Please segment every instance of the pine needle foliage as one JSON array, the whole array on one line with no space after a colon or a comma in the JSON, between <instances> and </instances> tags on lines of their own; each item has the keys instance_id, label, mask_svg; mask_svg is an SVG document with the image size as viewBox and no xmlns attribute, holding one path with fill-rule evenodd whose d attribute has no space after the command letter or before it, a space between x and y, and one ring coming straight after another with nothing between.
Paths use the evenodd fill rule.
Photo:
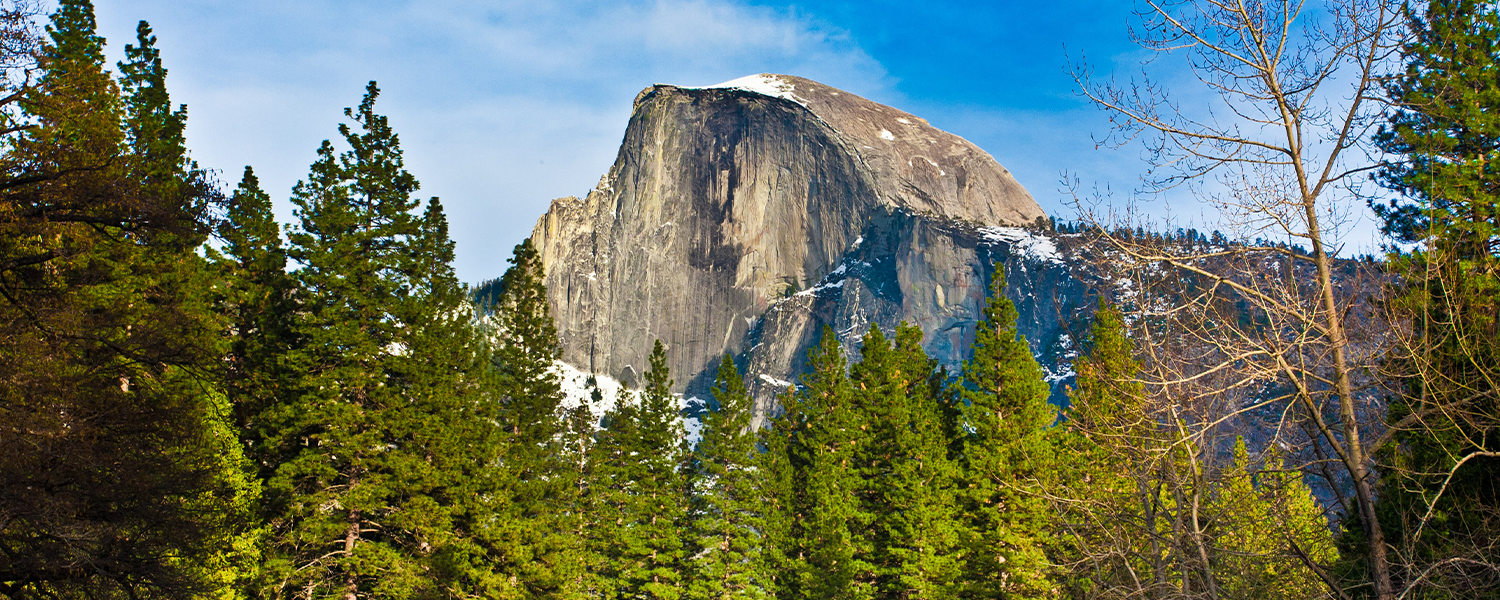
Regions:
<instances>
[{"instance_id":1,"label":"pine needle foliage","mask_svg":"<svg viewBox=\"0 0 1500 600\"><path fill-rule=\"evenodd\" d=\"M498 451L497 403L490 391L488 349L472 318L466 292L451 272L452 247L441 205L433 198L418 215L417 180L404 169L399 141L385 117L373 112L379 89L371 82L359 107L344 112L360 129L344 124L338 129L349 149L339 152L325 140L307 178L293 190L299 225L290 232L289 257L298 264L298 310L292 329L300 344L285 357L298 379L286 399L262 412L268 431L265 442L283 456L267 483L266 518L270 529L259 594L274 597L418 598L443 596L467 588L487 589L483 571L470 569L472 524L485 516L473 514L492 477L487 471Z\"/></svg>"},{"instance_id":2,"label":"pine needle foliage","mask_svg":"<svg viewBox=\"0 0 1500 600\"><path fill-rule=\"evenodd\" d=\"M1323 581L1306 564L1288 556L1288 550L1303 553L1314 565L1330 565L1338 556L1327 522L1310 491L1302 482L1300 472L1285 470L1281 459L1273 454L1267 457L1262 468L1255 469L1243 438L1238 438L1233 448L1230 464L1220 475L1214 500L1207 510L1214 515L1215 544L1220 549L1214 570L1220 577L1219 591L1222 597L1237 599L1285 599L1326 597L1328 591Z\"/></svg>"},{"instance_id":3,"label":"pine needle foliage","mask_svg":"<svg viewBox=\"0 0 1500 600\"><path fill-rule=\"evenodd\" d=\"M0 373L0 398L0 512L0 591L10 596L63 598L176 597L219 594L232 576L231 555L253 485L246 479L224 397L211 376L222 350L209 298L209 278L204 260L194 251L207 235L204 210L220 199L211 189L190 185L158 186L147 176L143 154L155 139L127 135L127 119L138 108L166 102L122 90L104 68L103 39L97 34L93 5L86 0L63 0L47 22L45 37L33 38L24 4L5 4L3 109L6 125L0 132ZM181 150L164 152L161 179L181 183L190 180Z\"/></svg>"},{"instance_id":4,"label":"pine needle foliage","mask_svg":"<svg viewBox=\"0 0 1500 600\"><path fill-rule=\"evenodd\" d=\"M219 273L216 307L227 326L226 336L230 341L223 373L225 390L233 406L241 438L251 459L261 466L275 464L280 459L266 453L259 416L265 408L274 404L291 389L290 373L282 366L281 358L294 345L291 328L295 308L294 277L286 272L287 256L272 210L271 199L261 188L253 169L247 166L241 180L229 199L225 221L219 225L217 236L224 243L220 249L209 248L207 253Z\"/></svg>"},{"instance_id":5,"label":"pine needle foliage","mask_svg":"<svg viewBox=\"0 0 1500 600\"><path fill-rule=\"evenodd\" d=\"M957 469L948 456L948 439L943 417L944 380L921 346L922 330L903 322L896 328L895 339L888 339L878 327L873 325L861 343L862 360L851 368L850 379L853 395L861 410L863 438L854 463L862 481L857 493L862 512L869 515L870 524L863 534L867 539L873 598L957 598L964 550L959 545L964 524L956 502Z\"/></svg>"},{"instance_id":6,"label":"pine needle foliage","mask_svg":"<svg viewBox=\"0 0 1500 600\"><path fill-rule=\"evenodd\" d=\"M597 521L603 528L596 543L599 560L592 574L604 598L645 598L675 600L683 595L687 545L683 535L687 519L686 475L682 472L684 434L676 397L669 391L672 385L664 346L658 339L652 351L643 389L619 400L615 409L605 414L605 428L596 444L591 468L596 488Z\"/></svg>"},{"instance_id":7,"label":"pine needle foliage","mask_svg":"<svg viewBox=\"0 0 1500 600\"><path fill-rule=\"evenodd\" d=\"M1061 521L1068 524L1064 546L1077 556L1068 584L1081 596L1106 595L1139 579L1138 573L1149 573L1154 564L1142 557L1148 552L1139 542L1154 535L1154 529L1142 537L1136 523L1142 523L1143 473L1157 444L1154 424L1144 412L1144 389L1137 379L1140 367L1120 311L1101 299L1085 344L1085 352L1075 363L1076 379L1070 391L1063 450L1075 458L1065 463L1069 502L1060 504Z\"/></svg>"},{"instance_id":8,"label":"pine needle foliage","mask_svg":"<svg viewBox=\"0 0 1500 600\"><path fill-rule=\"evenodd\" d=\"M542 280L541 260L529 239L516 246L509 268L499 281L493 303L482 308L487 312L494 342L493 367L501 403L500 423L505 439L499 460L499 492L488 502L490 515L479 529L495 573L507 582L504 595L531 598L561 598L573 593L582 569L576 535L578 507L578 462L570 455L564 434L568 429L561 406L563 395L554 364L561 351Z\"/></svg>"},{"instance_id":9,"label":"pine needle foliage","mask_svg":"<svg viewBox=\"0 0 1500 600\"><path fill-rule=\"evenodd\" d=\"M768 538L775 549L770 564L777 574L777 598L873 598L875 593L869 527L872 521L856 495L865 487L857 466L866 427L850 382L841 344L830 328L825 328L820 342L809 354L809 368L792 391L783 396L784 413L774 421L766 464L779 518L792 519L790 523L768 530Z\"/></svg>"},{"instance_id":10,"label":"pine needle foliage","mask_svg":"<svg viewBox=\"0 0 1500 600\"><path fill-rule=\"evenodd\" d=\"M1500 6L1473 0L1436 0L1408 8L1409 39L1402 49L1406 70L1391 80L1386 92L1395 105L1375 142L1393 158L1383 165L1378 180L1399 195L1387 205L1371 205L1384 220L1383 229L1400 241L1415 243L1410 253L1391 255L1392 269L1402 283L1391 296L1397 316L1412 323L1412 334L1388 357L1400 391L1392 398L1386 417L1392 443L1381 450L1383 492L1377 504L1379 520L1405 559L1392 576L1415 597L1454 598L1486 593L1500 585L1500 431L1500 402L1493 393L1500 378L1500 318L1500 138ZM1362 577L1359 527L1346 527L1344 559L1354 578Z\"/></svg>"},{"instance_id":11,"label":"pine needle foliage","mask_svg":"<svg viewBox=\"0 0 1500 600\"><path fill-rule=\"evenodd\" d=\"M961 406L962 475L961 498L967 516L965 596L979 598L999 598L1052 595L1057 588L1047 554L1050 514L1044 498L1038 494L1055 469L1053 439L1048 430L1056 420L1056 410L1047 402L1051 391L1025 339L1017 333L1015 304L1007 297L1004 267L997 263L981 322L976 329L972 358L964 364L957 393Z\"/></svg>"},{"instance_id":12,"label":"pine needle foliage","mask_svg":"<svg viewBox=\"0 0 1500 600\"><path fill-rule=\"evenodd\" d=\"M762 599L771 597L771 582L762 557L763 535L766 526L759 482L757 436L751 425L753 402L731 355L725 354L720 363L712 391L716 406L702 416L702 437L692 452L690 478L690 539L686 598L694 600L725 599Z\"/></svg>"}]
</instances>

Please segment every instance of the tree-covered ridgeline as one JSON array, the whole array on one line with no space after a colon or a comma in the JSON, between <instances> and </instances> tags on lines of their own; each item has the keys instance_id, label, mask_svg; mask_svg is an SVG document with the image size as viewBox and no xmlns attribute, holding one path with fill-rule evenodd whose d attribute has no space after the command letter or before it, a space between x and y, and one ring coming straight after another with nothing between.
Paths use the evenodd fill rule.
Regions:
<instances>
[{"instance_id":1,"label":"tree-covered ridgeline","mask_svg":"<svg viewBox=\"0 0 1500 600\"><path fill-rule=\"evenodd\" d=\"M528 240L517 246L502 278L473 291L457 280L443 204L421 197L373 81L291 193L295 223L277 223L272 198L249 167L228 191L188 157L185 107L172 105L157 39L144 21L112 74L87 0L63 0L38 28L28 3L0 1L0 66L6 69L0 104L0 458L0 596L8 598L513 598L522 599L1355 598L1382 595L1371 565L1387 565L1393 593L1410 598L1487 598L1500 586L1497 483L1495 215L1500 10L1491 3L1437 0L1409 9L1404 71L1388 81L1394 106L1375 141L1392 157L1378 176L1400 198L1378 209L1390 234L1411 245L1386 261L1397 277L1380 299L1400 324L1377 377L1391 390L1374 451L1377 529L1366 526L1331 478L1304 477L1319 467L1262 430L1207 427L1143 372L1162 360L1160 347L1137 347L1144 318L1102 299L1084 336L1066 407L1055 408L997 264L968 362L950 374L926 354L918 327L872 328L847 348L827 330L795 384L783 392L765 429L751 429L754 404L735 356L723 356L694 444L667 365L671 347L656 341L641 389L568 399L555 366L562 347L549 310L542 257ZM1384 532L1386 559L1371 560L1368 531ZM1206 242L1193 231L1160 244Z\"/></svg>"}]
</instances>

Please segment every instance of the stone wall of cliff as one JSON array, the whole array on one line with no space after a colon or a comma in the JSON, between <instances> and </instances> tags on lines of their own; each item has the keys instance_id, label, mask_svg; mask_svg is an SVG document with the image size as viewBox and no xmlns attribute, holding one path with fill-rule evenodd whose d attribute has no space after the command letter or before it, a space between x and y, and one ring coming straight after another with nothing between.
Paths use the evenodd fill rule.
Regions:
<instances>
[{"instance_id":1,"label":"stone wall of cliff","mask_svg":"<svg viewBox=\"0 0 1500 600\"><path fill-rule=\"evenodd\" d=\"M1016 228L1045 216L1033 198L988 154L959 137L933 128L920 118L805 79L765 74L706 89L656 85L640 93L614 166L585 197L556 199L532 235L542 255L566 363L629 383L637 377L655 338L665 342L678 389L704 393L723 352L738 355L766 409L778 385L794 378L806 349L825 324L854 341L872 321L888 328L905 319L927 332L927 348L945 364L955 365L964 358L995 262L1012 270L1012 296L1022 301L1025 333L1054 338L1062 309L1025 287L1041 283L1015 274L1054 271L1046 296L1081 296L1082 290L1062 273L1061 259L1016 250L1035 235Z\"/></svg>"}]
</instances>

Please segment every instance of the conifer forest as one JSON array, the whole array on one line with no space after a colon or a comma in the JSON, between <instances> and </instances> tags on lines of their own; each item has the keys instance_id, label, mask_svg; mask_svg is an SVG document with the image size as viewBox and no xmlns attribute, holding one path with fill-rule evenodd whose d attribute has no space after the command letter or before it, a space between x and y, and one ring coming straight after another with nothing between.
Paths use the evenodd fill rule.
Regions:
<instances>
[{"instance_id":1,"label":"conifer forest","mask_svg":"<svg viewBox=\"0 0 1500 600\"><path fill-rule=\"evenodd\" d=\"M24 0L1 0L0 13L0 431L0 595L6 598L531 599L1445 599L1500 597L1500 5L1480 0L1343 0L1315 17L1313 2L1204 0L1148 4L1138 36L1149 51L1190 52L1201 85L1265 109L1240 114L1272 134L1177 115L1159 87L1103 82L1078 66L1079 92L1120 125L1110 140L1151 139L1153 174L1164 188L1214 178L1228 215L1287 227L1283 242L1230 233L1175 235L1078 198L1079 219L1046 227L1088 241L1101 270L1139 279L1133 294L1102 294L1077 333L1076 377L1059 403L1018 327L1003 265L995 270L968 361L952 371L928 356L918 327L870 328L852 349L827 330L765 427L754 428L745 366L726 354L691 438L662 341L635 387L567 402L556 366L561 350L536 247L518 244L499 279L472 288L458 279L443 204L422 196L373 81L313 150L307 175L289 192L296 219L282 224L250 166L231 184L189 157L186 106L174 105L153 29L143 20L118 64L107 64L91 0L63 0L49 13ZM1384 256L1343 259L1321 221L1339 189L1361 185L1389 243ZM1306 34L1326 44L1282 56L1278 40ZM1376 160L1366 169L1345 158L1368 147Z\"/></svg>"}]
</instances>

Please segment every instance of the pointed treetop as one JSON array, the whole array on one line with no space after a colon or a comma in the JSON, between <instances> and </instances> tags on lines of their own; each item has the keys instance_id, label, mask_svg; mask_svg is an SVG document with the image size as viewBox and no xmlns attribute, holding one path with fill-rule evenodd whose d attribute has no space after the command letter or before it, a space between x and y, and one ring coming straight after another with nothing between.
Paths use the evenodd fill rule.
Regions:
<instances>
[{"instance_id":1,"label":"pointed treetop","mask_svg":"<svg viewBox=\"0 0 1500 600\"><path fill-rule=\"evenodd\" d=\"M47 46L45 52L51 59L81 59L101 66L104 61L104 39L97 34L97 27L93 3L89 0L61 0L57 11L52 14L50 23L45 27L51 41Z\"/></svg>"},{"instance_id":2,"label":"pointed treetop","mask_svg":"<svg viewBox=\"0 0 1500 600\"><path fill-rule=\"evenodd\" d=\"M984 319L976 328L972 359L964 363L962 374L963 387L960 391L971 416L998 425L992 420L1010 415L1024 414L1025 419L1047 420L1042 426L1052 424L1050 405L1045 406L1051 390L1025 338L1018 333L1016 322L1018 313L1013 302L1005 294L1006 282L1003 264L996 264L992 279L990 295L983 309ZM988 427L980 427L981 437ZM969 427L979 426L971 420Z\"/></svg>"},{"instance_id":3,"label":"pointed treetop","mask_svg":"<svg viewBox=\"0 0 1500 600\"><path fill-rule=\"evenodd\" d=\"M1140 418L1143 389L1136 377L1140 367L1134 356L1136 351L1120 312L1101 298L1085 348L1084 355L1074 362L1077 378L1070 392L1070 419L1076 420L1082 428L1117 427Z\"/></svg>"},{"instance_id":4,"label":"pointed treetop","mask_svg":"<svg viewBox=\"0 0 1500 600\"><path fill-rule=\"evenodd\" d=\"M360 192L374 201L378 200L395 205L404 205L403 211L416 207L409 197L420 188L416 178L404 169L404 160L398 135L391 128L388 117L374 112L374 105L381 92L375 80L367 83L365 95L357 109L346 108L343 113L362 127L364 134L355 134L348 123L341 124L339 130L352 148L352 152L344 156L341 161L344 168L354 172L366 171L370 175L359 179Z\"/></svg>"},{"instance_id":5,"label":"pointed treetop","mask_svg":"<svg viewBox=\"0 0 1500 600\"><path fill-rule=\"evenodd\" d=\"M665 348L661 340L657 339L654 344L649 360L649 368L645 375L646 385L645 390L648 394L654 394L665 397L670 394L670 389L674 382L670 377Z\"/></svg>"},{"instance_id":6,"label":"pointed treetop","mask_svg":"<svg viewBox=\"0 0 1500 600\"><path fill-rule=\"evenodd\" d=\"M273 249L280 251L281 243L278 224L273 215L271 198L260 188L259 181L251 167L247 166L240 182L230 198L225 222L221 224L219 234L225 243L225 253L247 264L252 262L263 253ZM278 260L279 264L269 266L276 269L284 268L285 256L281 255Z\"/></svg>"},{"instance_id":7,"label":"pointed treetop","mask_svg":"<svg viewBox=\"0 0 1500 600\"><path fill-rule=\"evenodd\" d=\"M185 139L186 107L182 106L173 111L166 85L167 70L163 66L149 22L139 21L137 29L137 42L125 47L126 60L117 63L121 73L121 87L126 97L126 121L127 137L137 154L145 158L147 175L159 179L170 179L187 166L187 152Z\"/></svg>"}]
</instances>

